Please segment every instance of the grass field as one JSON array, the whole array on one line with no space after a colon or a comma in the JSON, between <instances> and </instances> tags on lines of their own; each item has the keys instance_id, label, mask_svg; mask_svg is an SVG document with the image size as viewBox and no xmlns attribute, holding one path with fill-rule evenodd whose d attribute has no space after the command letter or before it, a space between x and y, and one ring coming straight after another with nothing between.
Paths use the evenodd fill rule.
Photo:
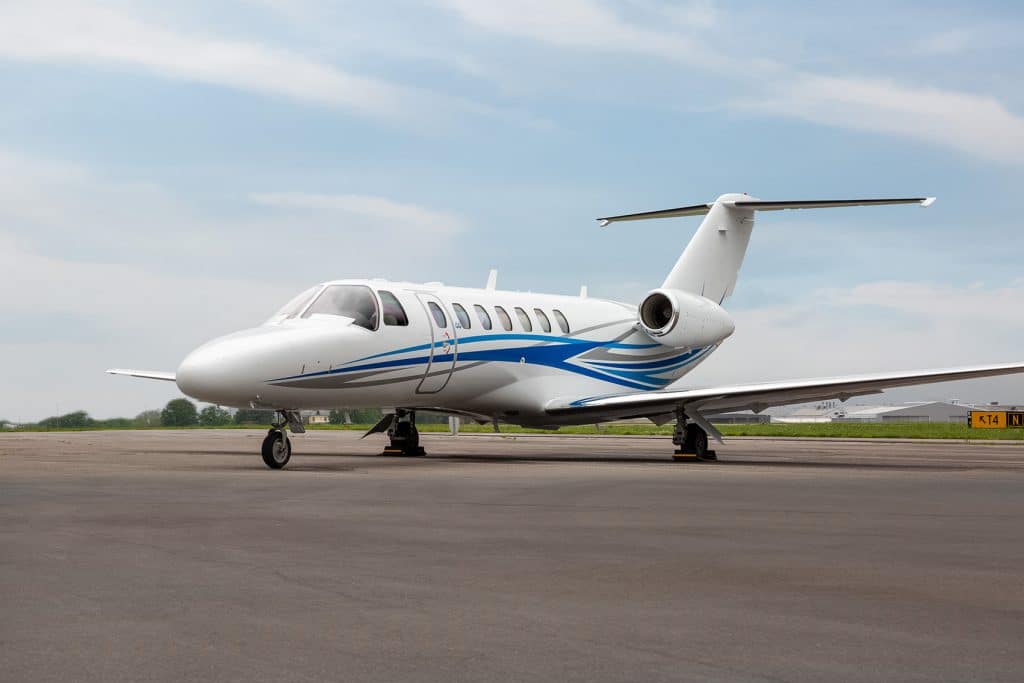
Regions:
<instances>
[{"instance_id":1,"label":"grass field","mask_svg":"<svg viewBox=\"0 0 1024 683\"><path fill-rule=\"evenodd\" d=\"M881 438L995 440L1024 440L1024 429L971 429L965 425L941 423L822 423L808 424L718 425L724 436L745 436L807 438ZM672 435L672 425L656 426L652 424L606 424L565 427L556 431L524 428L510 425L501 425L502 433L617 435L630 436L655 435L668 436ZM356 424L352 425L316 425L307 427L312 430L367 430L371 425ZM49 429L32 426L22 426L15 429L1 431L91 431L109 429L109 427L94 427L78 429ZM459 430L464 433L493 433L493 426L463 423ZM447 424L419 424L420 432L448 432ZM265 425L236 425L232 424L214 428L261 428ZM200 429L203 427L188 427L188 429ZM160 426L152 429L166 429Z\"/></svg>"}]
</instances>

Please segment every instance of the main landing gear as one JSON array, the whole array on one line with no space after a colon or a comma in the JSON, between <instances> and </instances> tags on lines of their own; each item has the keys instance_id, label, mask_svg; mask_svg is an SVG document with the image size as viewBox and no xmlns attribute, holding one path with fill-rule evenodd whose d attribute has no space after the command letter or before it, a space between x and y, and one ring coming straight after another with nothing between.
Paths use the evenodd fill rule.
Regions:
<instances>
[{"instance_id":1,"label":"main landing gear","mask_svg":"<svg viewBox=\"0 0 1024 683\"><path fill-rule=\"evenodd\" d=\"M274 469L282 469L290 459L292 450L287 431L290 427L294 433L305 433L301 418L297 412L288 410L278 411L280 419L271 425L270 429L262 444L261 452L262 458L267 467Z\"/></svg>"},{"instance_id":2,"label":"main landing gear","mask_svg":"<svg viewBox=\"0 0 1024 683\"><path fill-rule=\"evenodd\" d=\"M676 411L676 421L672 440L676 447L673 457L674 461L681 462L695 459L699 461L713 461L718 459L715 451L709 448L708 434L705 430L695 424L689 424L685 414L681 409Z\"/></svg>"},{"instance_id":3,"label":"main landing gear","mask_svg":"<svg viewBox=\"0 0 1024 683\"><path fill-rule=\"evenodd\" d=\"M387 434L389 438L389 444L384 450L382 454L388 456L419 457L426 455L424 448L419 445L419 433L416 427L415 418L415 411L398 409L387 430Z\"/></svg>"}]
</instances>

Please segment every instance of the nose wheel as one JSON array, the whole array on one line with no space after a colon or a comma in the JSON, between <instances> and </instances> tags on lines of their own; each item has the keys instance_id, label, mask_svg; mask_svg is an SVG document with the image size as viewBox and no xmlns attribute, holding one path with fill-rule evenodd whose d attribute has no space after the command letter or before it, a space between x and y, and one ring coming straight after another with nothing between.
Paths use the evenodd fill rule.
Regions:
<instances>
[{"instance_id":1,"label":"nose wheel","mask_svg":"<svg viewBox=\"0 0 1024 683\"><path fill-rule=\"evenodd\" d=\"M266 466L272 469L281 469L289 462L291 455L291 441L286 433L289 429L298 435L306 432L299 413L294 410L277 410L278 419L273 422L269 431L262 444L261 455Z\"/></svg>"},{"instance_id":2,"label":"nose wheel","mask_svg":"<svg viewBox=\"0 0 1024 683\"><path fill-rule=\"evenodd\" d=\"M280 469L284 467L290 459L291 453L291 442L286 433L283 429L272 428L268 433L263 442L261 452L263 460L266 466L272 469Z\"/></svg>"}]
</instances>

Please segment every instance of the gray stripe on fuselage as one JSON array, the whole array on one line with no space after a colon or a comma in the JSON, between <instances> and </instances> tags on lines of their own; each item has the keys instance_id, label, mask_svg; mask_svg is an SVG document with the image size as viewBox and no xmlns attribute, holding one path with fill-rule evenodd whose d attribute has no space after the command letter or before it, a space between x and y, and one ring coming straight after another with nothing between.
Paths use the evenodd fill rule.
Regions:
<instances>
[{"instance_id":1,"label":"gray stripe on fuselage","mask_svg":"<svg viewBox=\"0 0 1024 683\"><path fill-rule=\"evenodd\" d=\"M420 380L424 378L424 374L418 373L411 375L374 381L358 381L362 379L395 372L393 368L342 375L332 375L315 377L284 382L273 383L274 386L320 389L358 388L377 386ZM458 366L451 372L457 372L470 369L491 362L489 361L480 361L474 363ZM447 367L442 370L438 370L427 373L426 377L434 377L447 374L451 371Z\"/></svg>"}]
</instances>

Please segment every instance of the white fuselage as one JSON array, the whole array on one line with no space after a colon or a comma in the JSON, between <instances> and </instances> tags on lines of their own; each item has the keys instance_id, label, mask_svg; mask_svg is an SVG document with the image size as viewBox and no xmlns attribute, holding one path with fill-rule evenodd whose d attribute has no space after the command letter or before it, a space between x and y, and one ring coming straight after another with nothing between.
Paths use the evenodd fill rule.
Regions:
<instances>
[{"instance_id":1,"label":"white fuselage","mask_svg":"<svg viewBox=\"0 0 1024 683\"><path fill-rule=\"evenodd\" d=\"M261 407L281 410L371 407L436 408L524 424L554 424L572 422L547 416L543 407L553 399L661 389L691 370L717 347L721 340L695 348L672 348L656 341L639 327L636 306L602 299L373 280L340 280L322 284L292 311L274 317L261 326L216 339L193 351L179 367L175 378L182 392L202 401L238 407ZM368 289L377 313L358 324L352 317L310 312L329 286ZM383 302L381 291L394 295L408 324L388 312L394 307ZM486 329L478 308L483 308L492 325ZM498 307L506 311L512 325L508 330ZM563 316L569 331L564 331L558 316Z\"/></svg>"}]
</instances>

